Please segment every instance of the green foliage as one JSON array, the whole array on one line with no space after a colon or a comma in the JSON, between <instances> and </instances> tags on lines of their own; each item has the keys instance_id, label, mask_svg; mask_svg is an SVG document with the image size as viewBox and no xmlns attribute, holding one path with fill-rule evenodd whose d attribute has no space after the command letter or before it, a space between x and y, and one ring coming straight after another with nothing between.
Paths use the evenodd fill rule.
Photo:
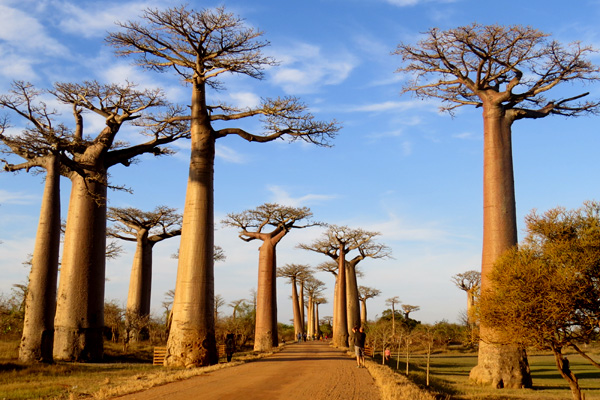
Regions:
<instances>
[{"instance_id":1,"label":"green foliage","mask_svg":"<svg viewBox=\"0 0 600 400\"><path fill-rule=\"evenodd\" d=\"M20 338L22 334L24 317L25 301L26 291L27 287L24 285L13 285L10 297L0 293L0 334L5 338Z\"/></svg>"},{"instance_id":2,"label":"green foliage","mask_svg":"<svg viewBox=\"0 0 600 400\"><path fill-rule=\"evenodd\" d=\"M520 246L506 253L497 263L491 277L495 288L494 292L483 293L480 307L481 321L503 329L505 339L542 349L559 349L588 341L597 335L600 318L600 249L600 203L589 202L579 209L571 211L560 208L552 209L540 216L534 212L526 217L528 235Z\"/></svg>"}]
</instances>

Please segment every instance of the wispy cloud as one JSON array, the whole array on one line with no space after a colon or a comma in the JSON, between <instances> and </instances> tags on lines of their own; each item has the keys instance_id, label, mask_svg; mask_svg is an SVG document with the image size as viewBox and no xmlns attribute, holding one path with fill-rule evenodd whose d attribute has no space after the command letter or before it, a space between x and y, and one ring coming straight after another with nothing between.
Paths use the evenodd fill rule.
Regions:
<instances>
[{"instance_id":1,"label":"wispy cloud","mask_svg":"<svg viewBox=\"0 0 600 400\"><path fill-rule=\"evenodd\" d=\"M480 133L468 132L469 131L465 132L464 132L452 135L452 137L459 139L468 140L478 140L482 139L482 137Z\"/></svg>"},{"instance_id":2,"label":"wispy cloud","mask_svg":"<svg viewBox=\"0 0 600 400\"><path fill-rule=\"evenodd\" d=\"M335 199L336 197L335 195L331 195L309 194L302 196L294 198L283 188L275 185L271 185L266 188L271 192L272 196L271 202L287 206L298 207L305 206L310 204L319 203Z\"/></svg>"},{"instance_id":3,"label":"wispy cloud","mask_svg":"<svg viewBox=\"0 0 600 400\"><path fill-rule=\"evenodd\" d=\"M350 112L373 112L378 113L392 111L405 111L419 108L420 109L425 108L430 109L434 112L438 111L434 101L424 100L415 99L417 100L405 101L387 101L385 102L368 104L346 108Z\"/></svg>"},{"instance_id":4,"label":"wispy cloud","mask_svg":"<svg viewBox=\"0 0 600 400\"><path fill-rule=\"evenodd\" d=\"M39 200L39 195L33 195L21 192L12 192L0 189L0 204L18 204L22 205L31 204Z\"/></svg>"},{"instance_id":5,"label":"wispy cloud","mask_svg":"<svg viewBox=\"0 0 600 400\"><path fill-rule=\"evenodd\" d=\"M229 147L217 144L215 151L217 157L227 162L239 164L244 164L247 160L246 156L240 153Z\"/></svg>"},{"instance_id":6,"label":"wispy cloud","mask_svg":"<svg viewBox=\"0 0 600 400\"><path fill-rule=\"evenodd\" d=\"M313 93L318 91L322 86L339 84L345 81L358 63L358 59L350 54L340 52L334 56L330 54L326 56L320 47L305 43L297 43L289 46L289 48L276 50L275 58L281 62L280 66L271 70L271 78L273 83L282 87L286 93L291 94Z\"/></svg>"},{"instance_id":7,"label":"wispy cloud","mask_svg":"<svg viewBox=\"0 0 600 400\"><path fill-rule=\"evenodd\" d=\"M415 6L420 4L429 3L453 3L458 1L460 0L384 0L388 3L392 5L400 7Z\"/></svg>"}]
</instances>

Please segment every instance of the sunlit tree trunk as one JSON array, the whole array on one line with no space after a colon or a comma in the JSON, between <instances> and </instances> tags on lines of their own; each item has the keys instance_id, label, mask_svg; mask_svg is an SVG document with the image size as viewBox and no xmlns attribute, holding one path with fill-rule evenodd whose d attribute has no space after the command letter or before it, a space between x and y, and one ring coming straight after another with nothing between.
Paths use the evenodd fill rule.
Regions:
<instances>
[{"instance_id":1,"label":"sunlit tree trunk","mask_svg":"<svg viewBox=\"0 0 600 400\"><path fill-rule=\"evenodd\" d=\"M148 231L143 229L138 232L136 252L134 258L130 279L127 301L127 312L139 317L144 317L150 314L152 274L152 253L153 245L148 239Z\"/></svg>"},{"instance_id":2,"label":"sunlit tree trunk","mask_svg":"<svg viewBox=\"0 0 600 400\"><path fill-rule=\"evenodd\" d=\"M506 116L501 108L484 105L484 183L484 217L481 286L482 293L493 288L490 276L495 262L504 252L517 244L517 231L511 136L511 120ZM470 378L478 383L500 388L514 388L531 387L532 383L526 354L524 349L516 345L500 343L494 327L481 324L478 364L470 373Z\"/></svg>"},{"instance_id":3,"label":"sunlit tree trunk","mask_svg":"<svg viewBox=\"0 0 600 400\"><path fill-rule=\"evenodd\" d=\"M58 291L55 325L54 350L54 360L100 361L103 355L104 299L105 274L106 224L106 187L103 183L92 180L85 181L80 175L72 174L72 190L69 205Z\"/></svg>"},{"instance_id":4,"label":"sunlit tree trunk","mask_svg":"<svg viewBox=\"0 0 600 400\"><path fill-rule=\"evenodd\" d=\"M167 345L167 354L164 365L192 367L209 365L218 363L218 356L215 337L214 312L214 197L213 189L214 173L215 140L212 136L208 116L200 112L200 104L205 104L204 93L195 84L192 97L191 146L191 156L183 218L181 240L175 294L172 312L173 317Z\"/></svg>"},{"instance_id":5,"label":"sunlit tree trunk","mask_svg":"<svg viewBox=\"0 0 600 400\"><path fill-rule=\"evenodd\" d=\"M354 344L354 335L352 335L352 329L356 326L360 326L360 309L358 287L356 276L356 263L350 262L346 262L346 297L347 319L348 339L350 348L353 348Z\"/></svg>"},{"instance_id":6,"label":"sunlit tree trunk","mask_svg":"<svg viewBox=\"0 0 600 400\"><path fill-rule=\"evenodd\" d=\"M293 309L294 325L295 337L297 339L298 333L302 333L303 330L302 317L301 313L297 287L297 279L293 276L291 280L292 286L292 299Z\"/></svg>"},{"instance_id":7,"label":"sunlit tree trunk","mask_svg":"<svg viewBox=\"0 0 600 400\"><path fill-rule=\"evenodd\" d=\"M46 166L46 178L30 275L25 310L23 330L19 351L19 360L25 362L39 361L46 362L53 362L54 319L56 306L57 280L59 257L61 223L60 218L60 178L58 157L50 156Z\"/></svg>"},{"instance_id":8,"label":"sunlit tree trunk","mask_svg":"<svg viewBox=\"0 0 600 400\"><path fill-rule=\"evenodd\" d=\"M319 307L318 309L319 303L315 303L315 333L319 336L321 332L319 322Z\"/></svg>"},{"instance_id":9,"label":"sunlit tree trunk","mask_svg":"<svg viewBox=\"0 0 600 400\"><path fill-rule=\"evenodd\" d=\"M313 296L309 295L308 301L307 304L307 335L312 338L312 337L315 333L315 323L314 319L315 314L314 305L314 300Z\"/></svg>"},{"instance_id":10,"label":"sunlit tree trunk","mask_svg":"<svg viewBox=\"0 0 600 400\"><path fill-rule=\"evenodd\" d=\"M365 326L367 319L367 314L366 299L365 299L361 301L361 309L360 313L361 325Z\"/></svg>"},{"instance_id":11,"label":"sunlit tree trunk","mask_svg":"<svg viewBox=\"0 0 600 400\"><path fill-rule=\"evenodd\" d=\"M337 347L348 347L348 341L346 295L346 283L345 252L341 244L338 259L338 275L336 281L336 291L334 309L333 334L333 344Z\"/></svg>"},{"instance_id":12,"label":"sunlit tree trunk","mask_svg":"<svg viewBox=\"0 0 600 400\"><path fill-rule=\"evenodd\" d=\"M275 246L271 239L266 239L261 246L259 252L259 264L256 319L255 334L254 351L268 351L278 345L276 309L276 289Z\"/></svg>"},{"instance_id":13,"label":"sunlit tree trunk","mask_svg":"<svg viewBox=\"0 0 600 400\"><path fill-rule=\"evenodd\" d=\"M298 301L300 311L301 331L302 333L305 332L305 314L304 293L304 280L300 280L299 282L299 286Z\"/></svg>"}]
</instances>

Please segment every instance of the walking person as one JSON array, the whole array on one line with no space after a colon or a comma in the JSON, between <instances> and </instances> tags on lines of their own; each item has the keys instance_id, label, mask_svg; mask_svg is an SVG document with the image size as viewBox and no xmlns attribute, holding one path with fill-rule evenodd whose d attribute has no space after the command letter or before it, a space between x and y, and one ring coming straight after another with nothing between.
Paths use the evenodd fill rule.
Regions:
<instances>
[{"instance_id":1,"label":"walking person","mask_svg":"<svg viewBox=\"0 0 600 400\"><path fill-rule=\"evenodd\" d=\"M355 353L357 362L357 368L365 368L365 356L364 352L366 336L364 332L364 328L357 326L353 328L354 338Z\"/></svg>"}]
</instances>

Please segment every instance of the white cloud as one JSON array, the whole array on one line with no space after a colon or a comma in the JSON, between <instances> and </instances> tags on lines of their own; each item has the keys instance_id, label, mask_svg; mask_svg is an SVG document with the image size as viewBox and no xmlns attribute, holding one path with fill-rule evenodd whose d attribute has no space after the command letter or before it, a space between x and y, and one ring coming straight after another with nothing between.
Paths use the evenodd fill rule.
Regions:
<instances>
[{"instance_id":1,"label":"white cloud","mask_svg":"<svg viewBox=\"0 0 600 400\"><path fill-rule=\"evenodd\" d=\"M22 49L27 51L34 50L38 51L44 54L66 54L69 50L60 43L51 37L45 28L39 21L28 14L17 9L0 5L0 39L10 43L12 47Z\"/></svg>"},{"instance_id":2,"label":"white cloud","mask_svg":"<svg viewBox=\"0 0 600 400\"><path fill-rule=\"evenodd\" d=\"M233 101L235 107L242 108L255 108L260 105L261 100L259 96L251 92L237 92L229 95Z\"/></svg>"},{"instance_id":3,"label":"white cloud","mask_svg":"<svg viewBox=\"0 0 600 400\"><path fill-rule=\"evenodd\" d=\"M376 103L357 106L347 108L347 111L352 112L376 112L399 111L404 111L419 108L431 109L433 111L437 111L437 109L434 102L430 100L425 100L415 99L417 100L405 101L388 101L380 103Z\"/></svg>"},{"instance_id":4,"label":"white cloud","mask_svg":"<svg viewBox=\"0 0 600 400\"><path fill-rule=\"evenodd\" d=\"M304 43L298 43L286 49L279 49L275 57L281 62L280 66L271 70L272 81L277 85L281 85L287 94L296 94L317 92L321 86L339 84L345 81L358 63L357 59L349 54L339 53L335 55L329 54L324 56L320 47Z\"/></svg>"},{"instance_id":5,"label":"white cloud","mask_svg":"<svg viewBox=\"0 0 600 400\"><path fill-rule=\"evenodd\" d=\"M28 194L21 192L12 192L0 189L0 204L19 204L24 205L33 203L39 201L39 195L34 195Z\"/></svg>"},{"instance_id":6,"label":"white cloud","mask_svg":"<svg viewBox=\"0 0 600 400\"><path fill-rule=\"evenodd\" d=\"M271 202L276 203L282 205L294 207L301 207L310 204L318 203L335 199L338 196L330 195L308 194L300 197L294 198L286 191L282 187L274 185L270 185L266 188L271 192L272 196Z\"/></svg>"},{"instance_id":7,"label":"white cloud","mask_svg":"<svg viewBox=\"0 0 600 400\"><path fill-rule=\"evenodd\" d=\"M247 161L246 157L242 154L229 147L223 145L217 144L215 150L217 157L227 162L239 164L243 164Z\"/></svg>"},{"instance_id":8,"label":"white cloud","mask_svg":"<svg viewBox=\"0 0 600 400\"><path fill-rule=\"evenodd\" d=\"M454 134L452 137L459 139L472 140L479 140L482 138L480 133L466 132L461 132L463 133Z\"/></svg>"}]
</instances>

